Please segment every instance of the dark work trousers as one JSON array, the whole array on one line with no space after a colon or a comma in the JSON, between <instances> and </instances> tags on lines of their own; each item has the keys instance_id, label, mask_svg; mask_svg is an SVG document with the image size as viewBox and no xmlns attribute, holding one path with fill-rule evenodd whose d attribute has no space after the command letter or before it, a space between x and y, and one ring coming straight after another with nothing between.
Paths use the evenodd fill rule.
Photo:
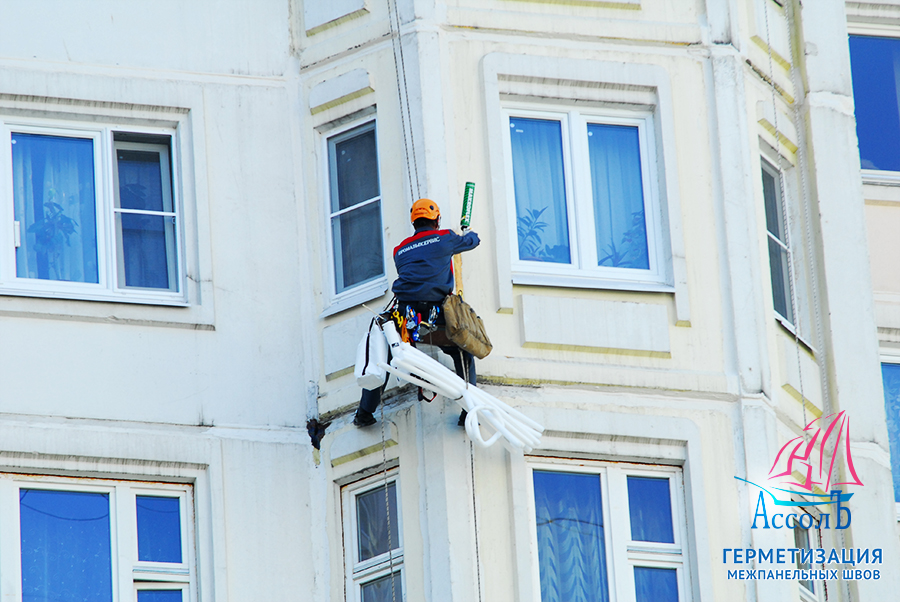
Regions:
<instances>
[{"instance_id":1,"label":"dark work trousers","mask_svg":"<svg viewBox=\"0 0 900 602\"><path fill-rule=\"evenodd\" d=\"M476 383L476 374L474 357L473 355L454 346L440 346L441 351L451 357L453 361L456 374L461 378L465 380L466 376L464 369L464 361L467 365L468 382L474 386ZM380 403L382 393L384 386L371 390L363 389L358 407L365 412L374 413ZM390 362L390 356L387 361Z\"/></svg>"}]
</instances>

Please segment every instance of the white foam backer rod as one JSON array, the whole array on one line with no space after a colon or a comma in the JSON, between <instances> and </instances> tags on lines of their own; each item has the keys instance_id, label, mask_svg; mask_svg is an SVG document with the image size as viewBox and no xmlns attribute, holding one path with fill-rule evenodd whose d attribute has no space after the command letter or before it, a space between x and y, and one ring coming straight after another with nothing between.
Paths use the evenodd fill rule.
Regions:
<instances>
[{"instance_id":1,"label":"white foam backer rod","mask_svg":"<svg viewBox=\"0 0 900 602\"><path fill-rule=\"evenodd\" d=\"M402 342L393 322L389 321L381 326L388 343L392 357L390 364L379 363L379 366L398 378L456 401L468 413L465 423L466 431L471 440L481 447L488 447L499 441L511 451L518 450L529 452L540 444L540 440L544 427L519 411L486 392L466 382L442 364L407 343ZM483 430L488 430L488 439L484 438Z\"/></svg>"}]
</instances>

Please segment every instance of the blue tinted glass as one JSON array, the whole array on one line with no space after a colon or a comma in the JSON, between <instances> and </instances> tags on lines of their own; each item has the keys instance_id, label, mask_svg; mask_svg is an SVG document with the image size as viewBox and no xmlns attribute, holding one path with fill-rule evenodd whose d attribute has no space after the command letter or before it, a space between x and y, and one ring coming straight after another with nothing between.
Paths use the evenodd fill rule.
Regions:
<instances>
[{"instance_id":1,"label":"blue tinted glass","mask_svg":"<svg viewBox=\"0 0 900 602\"><path fill-rule=\"evenodd\" d=\"M678 595L677 574L675 569L669 569L642 567L634 567L636 594L636 602L678 602Z\"/></svg>"},{"instance_id":2,"label":"blue tinted glass","mask_svg":"<svg viewBox=\"0 0 900 602\"><path fill-rule=\"evenodd\" d=\"M396 490L396 483L388 483L387 496L385 500L385 488L382 486L357 496L357 526L359 545L359 561L363 561L385 553L392 549L400 548L397 511ZM388 518L386 512L389 506L390 513L390 532L388 532Z\"/></svg>"},{"instance_id":3,"label":"blue tinted glass","mask_svg":"<svg viewBox=\"0 0 900 602\"><path fill-rule=\"evenodd\" d=\"M865 169L900 171L900 115L898 111L897 86L898 82L897 74L900 67L900 40L892 38L850 36L851 66L861 165Z\"/></svg>"},{"instance_id":4,"label":"blue tinted glass","mask_svg":"<svg viewBox=\"0 0 900 602\"><path fill-rule=\"evenodd\" d=\"M533 472L542 602L607 602L608 588L606 571L600 476L596 475L542 471Z\"/></svg>"},{"instance_id":5,"label":"blue tinted glass","mask_svg":"<svg viewBox=\"0 0 900 602\"><path fill-rule=\"evenodd\" d=\"M629 476L627 480L632 539L636 541L647 541L667 543L674 543L674 536L669 481L665 478L656 478Z\"/></svg>"},{"instance_id":6,"label":"blue tinted glass","mask_svg":"<svg viewBox=\"0 0 900 602\"><path fill-rule=\"evenodd\" d=\"M13 195L15 220L20 222L21 246L16 249L16 274L21 278L93 283L99 282L98 273L95 188L94 184L93 141L89 139L15 133L12 138Z\"/></svg>"},{"instance_id":7,"label":"blue tinted glass","mask_svg":"<svg viewBox=\"0 0 900 602\"><path fill-rule=\"evenodd\" d=\"M137 598L138 602L182 602L182 590L142 590L138 592Z\"/></svg>"},{"instance_id":8,"label":"blue tinted glass","mask_svg":"<svg viewBox=\"0 0 900 602\"><path fill-rule=\"evenodd\" d=\"M177 563L182 562L180 502L178 498L150 496L136 496L137 527L138 533L138 558L142 561L166 562Z\"/></svg>"},{"instance_id":9,"label":"blue tinted glass","mask_svg":"<svg viewBox=\"0 0 900 602\"><path fill-rule=\"evenodd\" d=\"M795 548L803 550L810 550L809 531L798 525L794 527L794 538ZM796 565L799 570L808 571L811 569L811 562L801 562L802 556L797 553L796 560ZM810 580L801 580L800 583L811 591L815 591L814 583Z\"/></svg>"},{"instance_id":10,"label":"blue tinted glass","mask_svg":"<svg viewBox=\"0 0 900 602\"><path fill-rule=\"evenodd\" d=\"M588 124L588 136L598 260L598 264L604 266L643 269L649 269L649 259L640 157L639 130L633 126Z\"/></svg>"},{"instance_id":11,"label":"blue tinted glass","mask_svg":"<svg viewBox=\"0 0 900 602\"><path fill-rule=\"evenodd\" d=\"M900 503L900 364L882 364L882 370L886 417L890 444L891 467L893 476L895 501Z\"/></svg>"},{"instance_id":12,"label":"blue tinted glass","mask_svg":"<svg viewBox=\"0 0 900 602\"><path fill-rule=\"evenodd\" d=\"M126 286L159 289L170 289L169 273L170 263L174 261L175 253L175 218L171 216L123 213L119 215L122 240L122 252Z\"/></svg>"},{"instance_id":13,"label":"blue tinted glass","mask_svg":"<svg viewBox=\"0 0 900 602\"><path fill-rule=\"evenodd\" d=\"M403 599L401 581L399 572L394 572L392 580L390 574L363 585L362 586L362 602L390 602Z\"/></svg>"},{"instance_id":14,"label":"blue tinted glass","mask_svg":"<svg viewBox=\"0 0 900 602\"><path fill-rule=\"evenodd\" d=\"M112 578L109 503L108 494L21 489L20 494L20 517L23 602L81 602L87 600L94 602L112 601Z\"/></svg>"},{"instance_id":15,"label":"blue tinted glass","mask_svg":"<svg viewBox=\"0 0 900 602\"><path fill-rule=\"evenodd\" d=\"M162 181L161 156L159 151L144 151L125 149L117 149L117 158L119 194L120 207L128 209L171 212L171 194L165 194L163 187L169 184Z\"/></svg>"},{"instance_id":16,"label":"blue tinted glass","mask_svg":"<svg viewBox=\"0 0 900 602\"><path fill-rule=\"evenodd\" d=\"M560 121L514 118L510 118L510 135L512 155L519 255L520 260L560 263L569 264L570 258L561 126Z\"/></svg>"}]
</instances>

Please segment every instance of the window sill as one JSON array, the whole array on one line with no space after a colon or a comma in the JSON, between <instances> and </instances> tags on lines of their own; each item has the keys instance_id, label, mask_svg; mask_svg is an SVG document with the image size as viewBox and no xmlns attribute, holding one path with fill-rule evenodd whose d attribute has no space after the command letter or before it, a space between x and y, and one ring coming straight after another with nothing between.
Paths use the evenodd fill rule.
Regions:
<instances>
[{"instance_id":1,"label":"window sill","mask_svg":"<svg viewBox=\"0 0 900 602\"><path fill-rule=\"evenodd\" d=\"M863 184L886 186L900 186L900 172L875 170L862 169L861 173Z\"/></svg>"},{"instance_id":2,"label":"window sill","mask_svg":"<svg viewBox=\"0 0 900 602\"><path fill-rule=\"evenodd\" d=\"M49 289L16 288L11 287L0 287L0 296L20 297L80 301L88 301L152 305L175 307L190 307L183 295L145 294L137 295L133 293L115 293L107 290L99 291L65 291Z\"/></svg>"},{"instance_id":3,"label":"window sill","mask_svg":"<svg viewBox=\"0 0 900 602\"><path fill-rule=\"evenodd\" d=\"M803 347L815 357L817 354L816 348L803 336L798 334L793 324L776 312L775 311L775 317L778 323L790 334L792 338L796 338Z\"/></svg>"},{"instance_id":4,"label":"window sill","mask_svg":"<svg viewBox=\"0 0 900 602\"><path fill-rule=\"evenodd\" d=\"M525 285L570 288L601 289L646 292L674 293L675 289L673 286L657 282L619 280L600 278L589 276L540 274L528 273L512 273L512 282L516 285Z\"/></svg>"},{"instance_id":5,"label":"window sill","mask_svg":"<svg viewBox=\"0 0 900 602\"><path fill-rule=\"evenodd\" d=\"M346 293L333 297L330 303L322 312L319 316L320 319L328 317L357 306L361 304L383 296L388 291L388 281L386 277L363 285Z\"/></svg>"}]
</instances>

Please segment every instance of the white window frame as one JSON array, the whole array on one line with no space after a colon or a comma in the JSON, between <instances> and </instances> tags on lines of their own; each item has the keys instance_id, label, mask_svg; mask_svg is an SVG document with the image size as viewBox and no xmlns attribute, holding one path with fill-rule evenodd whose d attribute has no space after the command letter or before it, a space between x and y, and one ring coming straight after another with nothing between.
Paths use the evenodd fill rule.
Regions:
<instances>
[{"instance_id":1,"label":"white window frame","mask_svg":"<svg viewBox=\"0 0 900 602\"><path fill-rule=\"evenodd\" d=\"M848 24L848 36L869 37L894 38L900 43L900 29L896 26L891 24L855 22L851 20ZM861 176L864 184L873 184L881 186L900 186L900 172L896 171L865 169L861 167ZM848 10L848 17L853 18L852 10Z\"/></svg>"},{"instance_id":2,"label":"white window frame","mask_svg":"<svg viewBox=\"0 0 900 602\"><path fill-rule=\"evenodd\" d=\"M180 306L188 306L184 270L184 222L180 196L176 184L179 180L179 160L175 129L104 124L93 124L44 119L0 119L0 165L7 166L0 168L0 220L6 225L0 228L0 295L24 296L82 300L90 300ZM98 264L98 283L83 283L17 277L15 253L16 241L13 190L11 138L13 133L33 134L88 139L93 140ZM113 140L116 133L167 137L170 141L166 155L171 163L167 167L176 222L175 235L175 255L170 266L170 277L174 274L177 285L175 291L127 287L119 273L117 239L115 219L117 192L115 178L116 148L126 143Z\"/></svg>"},{"instance_id":3,"label":"white window frame","mask_svg":"<svg viewBox=\"0 0 900 602\"><path fill-rule=\"evenodd\" d=\"M517 118L550 120L561 122L566 204L571 264L519 260L517 218L514 185L508 187L508 210L511 217L507 225L511 242L512 274L514 284L587 287L616 287L616 282L653 287L666 286L667 276L660 221L660 196L652 113L611 109L596 111L562 108L551 110L527 103L505 103L502 113L504 130L503 143L507 182L514 183L511 140L509 133L511 119ZM648 248L649 270L603 266L598 265L599 250L596 245L593 196L590 170L587 128L589 124L618 125L638 127L645 224Z\"/></svg>"},{"instance_id":4,"label":"white window frame","mask_svg":"<svg viewBox=\"0 0 900 602\"><path fill-rule=\"evenodd\" d=\"M376 116L370 114L328 131L321 135L321 145L323 161L322 181L323 185L322 197L325 201L323 209L323 227L326 234L327 259L323 276L326 280L327 301L320 317L327 317L384 295L388 288L386 237L383 236L382 247L383 276L359 284L344 291L337 292L335 269L334 242L331 221L333 216L341 212L332 212L332 161L329 142L334 138L356 129L371 125L375 133L376 145L376 158L378 165L379 193L377 197L367 200L364 204L380 202L382 231L384 227L384 205L382 191L380 140L378 133L378 126Z\"/></svg>"},{"instance_id":5,"label":"white window frame","mask_svg":"<svg viewBox=\"0 0 900 602\"><path fill-rule=\"evenodd\" d=\"M341 500L345 563L345 589L347 602L362 602L362 587L370 582L389 575L392 567L394 572L399 572L401 588L396 597L398 601L404 600L406 588L405 578L401 494L398 469L388 470L387 479L383 473L344 486L341 490ZM397 507L397 528L399 541L392 551L361 562L357 561L358 548L356 506L357 496L393 483L395 488Z\"/></svg>"},{"instance_id":6,"label":"white window frame","mask_svg":"<svg viewBox=\"0 0 900 602\"><path fill-rule=\"evenodd\" d=\"M812 527L805 530L809 539L809 545L811 549L823 548L821 530L815 526L820 519L819 513L815 510L811 511L804 507L798 507L796 512L797 516L793 519L795 524L792 530L792 538L794 530L803 529L799 522L800 515L805 514L811 516L813 520ZM813 591L807 588L802 581L798 580L797 584L802 602L820 602L824 585L819 580L811 579L813 586ZM815 563L811 561L809 570L815 570Z\"/></svg>"},{"instance_id":7,"label":"white window frame","mask_svg":"<svg viewBox=\"0 0 900 602\"><path fill-rule=\"evenodd\" d=\"M197 602L196 556L193 517L193 487L188 484L166 483L44 476L3 473L0 479L0 572L14 577L5 581L4 595L12 595L12 600L21 600L21 536L19 514L19 490L24 489L69 492L99 493L108 495L110 515L112 596L113 602L136 602L138 591L148 589L182 590L184 602ZM147 495L178 498L180 504L182 563L143 562L138 560L136 495Z\"/></svg>"},{"instance_id":8,"label":"white window frame","mask_svg":"<svg viewBox=\"0 0 900 602\"><path fill-rule=\"evenodd\" d=\"M784 212L789 211L790 207L784 205L790 201L782 194L782 190L786 190L784 179L785 175L783 170L763 156L760 161L761 171L760 176L764 172L775 179L775 200L778 211L778 220L784 232L785 241L780 239L769 231L767 222L765 226L766 230L767 250L766 256L769 260L769 274L770 286L772 282L772 272L771 259L768 253L768 241L772 240L776 242L781 249L787 253L788 273L784 275L788 284L785 302L792 315L795 311L794 298L796 290L793 261L793 251L790 238L790 224L785 221ZM783 315L774 308L774 290L773 292L773 309L778 320L793 333L795 328L796 315L791 319ZM763 191L764 210L766 205L765 192Z\"/></svg>"},{"instance_id":9,"label":"white window frame","mask_svg":"<svg viewBox=\"0 0 900 602\"><path fill-rule=\"evenodd\" d=\"M634 567L643 567L676 569L679 602L692 601L686 514L684 495L683 470L675 466L624 463L562 458L532 457L526 459L530 525L530 554L533 564L531 573L534 580L534 602L540 602L540 575L533 474L534 470L600 475L601 483L601 498L604 527L604 541L610 602L635 600ZM669 483L674 543L664 543L637 541L631 539L627 484L627 476L667 478Z\"/></svg>"}]
</instances>

